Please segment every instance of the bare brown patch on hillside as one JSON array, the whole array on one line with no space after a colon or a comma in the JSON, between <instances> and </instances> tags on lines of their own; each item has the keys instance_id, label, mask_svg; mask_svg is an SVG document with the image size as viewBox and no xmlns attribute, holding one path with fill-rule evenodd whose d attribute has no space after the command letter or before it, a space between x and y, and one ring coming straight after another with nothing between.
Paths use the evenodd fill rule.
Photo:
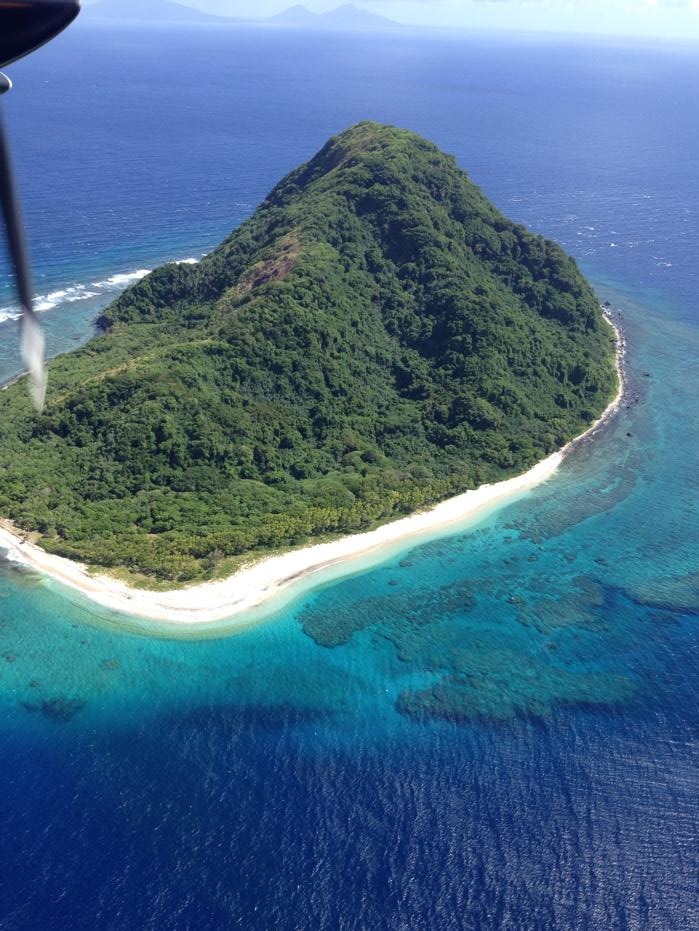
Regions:
<instances>
[{"instance_id":1,"label":"bare brown patch on hillside","mask_svg":"<svg viewBox=\"0 0 699 931\"><path fill-rule=\"evenodd\" d=\"M265 259L257 263L247 270L238 282L228 293L235 297L241 296L256 288L273 281L282 281L293 269L301 253L301 244L297 232L293 231L275 243L272 254Z\"/></svg>"}]
</instances>

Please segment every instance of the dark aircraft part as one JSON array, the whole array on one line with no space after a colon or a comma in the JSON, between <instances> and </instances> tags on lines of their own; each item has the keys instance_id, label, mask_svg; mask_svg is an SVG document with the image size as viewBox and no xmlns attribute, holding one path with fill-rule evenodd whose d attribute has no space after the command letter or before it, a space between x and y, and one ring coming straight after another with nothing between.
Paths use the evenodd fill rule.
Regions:
<instances>
[{"instance_id":1,"label":"dark aircraft part","mask_svg":"<svg viewBox=\"0 0 699 931\"><path fill-rule=\"evenodd\" d=\"M33 295L27 250L8 148L2 122L0 118L0 201L7 231L10 256L14 266L18 291L22 309L21 334L21 351L23 360L29 372L32 399L39 410L43 407L46 383L46 373L44 363L44 336L37 322L32 303ZM17 60L42 45L63 30L77 15L80 9L79 0L0 0L0 67ZM0 72L0 96L12 88L12 82Z\"/></svg>"},{"instance_id":2,"label":"dark aircraft part","mask_svg":"<svg viewBox=\"0 0 699 931\"><path fill-rule=\"evenodd\" d=\"M0 68L20 58L44 44L68 26L78 14L80 9L79 0L0 0Z\"/></svg>"},{"instance_id":3,"label":"dark aircraft part","mask_svg":"<svg viewBox=\"0 0 699 931\"><path fill-rule=\"evenodd\" d=\"M15 267L19 296L23 305L30 309L32 298L31 282L24 236L14 182L4 130L4 126L0 122L0 199L6 224L10 255Z\"/></svg>"},{"instance_id":4,"label":"dark aircraft part","mask_svg":"<svg viewBox=\"0 0 699 931\"><path fill-rule=\"evenodd\" d=\"M35 405L40 411L43 407L46 384L46 375L44 363L44 338L43 333L37 322L32 304L33 296L28 257L10 160L2 121L0 119L0 200L7 230L10 255L14 266L18 291L22 308L21 329L21 352L23 361L30 375L30 392Z\"/></svg>"}]
</instances>

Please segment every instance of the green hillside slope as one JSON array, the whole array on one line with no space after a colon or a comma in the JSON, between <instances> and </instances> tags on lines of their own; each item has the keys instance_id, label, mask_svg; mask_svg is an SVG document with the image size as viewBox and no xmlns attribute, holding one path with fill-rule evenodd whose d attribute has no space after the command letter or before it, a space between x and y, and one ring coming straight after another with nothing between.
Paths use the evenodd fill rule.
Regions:
<instances>
[{"instance_id":1,"label":"green hillside slope","mask_svg":"<svg viewBox=\"0 0 699 931\"><path fill-rule=\"evenodd\" d=\"M22 383L0 393L0 513L39 533L46 549L106 567L121 567L170 581L205 577L245 552L294 544L322 534L353 531L455 493L524 470L583 430L603 410L616 389L612 335L589 285L558 246L505 219L446 154L407 131L364 122L329 141L317 156L283 180L254 215L197 266L165 265L123 294L102 315L103 335L51 364L45 413L33 414Z\"/></svg>"}]
</instances>

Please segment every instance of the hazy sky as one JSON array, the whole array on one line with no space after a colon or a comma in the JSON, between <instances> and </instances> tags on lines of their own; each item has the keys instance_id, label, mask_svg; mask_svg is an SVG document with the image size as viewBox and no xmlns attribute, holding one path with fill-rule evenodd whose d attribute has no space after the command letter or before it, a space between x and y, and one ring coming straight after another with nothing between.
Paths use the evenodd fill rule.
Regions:
<instances>
[{"instance_id":1,"label":"hazy sky","mask_svg":"<svg viewBox=\"0 0 699 931\"><path fill-rule=\"evenodd\" d=\"M665 37L670 36L699 39L699 0L355 0L355 5L403 22L450 27L504 28L642 35ZM298 0L182 0L190 5L221 14L254 18L275 13L293 4ZM300 0L304 5L315 11L323 11L337 6L343 0Z\"/></svg>"}]
</instances>

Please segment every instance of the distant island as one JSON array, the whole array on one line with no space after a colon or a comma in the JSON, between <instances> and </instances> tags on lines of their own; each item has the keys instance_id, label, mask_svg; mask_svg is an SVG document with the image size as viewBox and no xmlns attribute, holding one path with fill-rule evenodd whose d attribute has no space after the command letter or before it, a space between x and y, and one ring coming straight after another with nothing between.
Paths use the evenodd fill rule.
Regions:
<instances>
[{"instance_id":1,"label":"distant island","mask_svg":"<svg viewBox=\"0 0 699 931\"><path fill-rule=\"evenodd\" d=\"M174 0L150 0L146 4L140 0L97 0L97 2L84 7L81 22L100 24L166 25L185 24L213 24L254 25L285 28L328 31L337 30L354 31L400 29L401 25L387 18L377 15L348 3L323 13L315 13L300 5L293 6L273 16L254 20L219 16L213 15Z\"/></svg>"},{"instance_id":2,"label":"distant island","mask_svg":"<svg viewBox=\"0 0 699 931\"><path fill-rule=\"evenodd\" d=\"M197 265L168 264L127 290L100 317L101 336L50 363L46 411L34 414L22 379L0 393L0 512L47 552L166 585L229 575L243 559L332 536L356 533L481 486L526 472L590 426L617 393L614 338L590 286L559 246L506 219L445 153L409 131L363 122L328 141L315 157L283 179L251 217Z\"/></svg>"}]
</instances>

